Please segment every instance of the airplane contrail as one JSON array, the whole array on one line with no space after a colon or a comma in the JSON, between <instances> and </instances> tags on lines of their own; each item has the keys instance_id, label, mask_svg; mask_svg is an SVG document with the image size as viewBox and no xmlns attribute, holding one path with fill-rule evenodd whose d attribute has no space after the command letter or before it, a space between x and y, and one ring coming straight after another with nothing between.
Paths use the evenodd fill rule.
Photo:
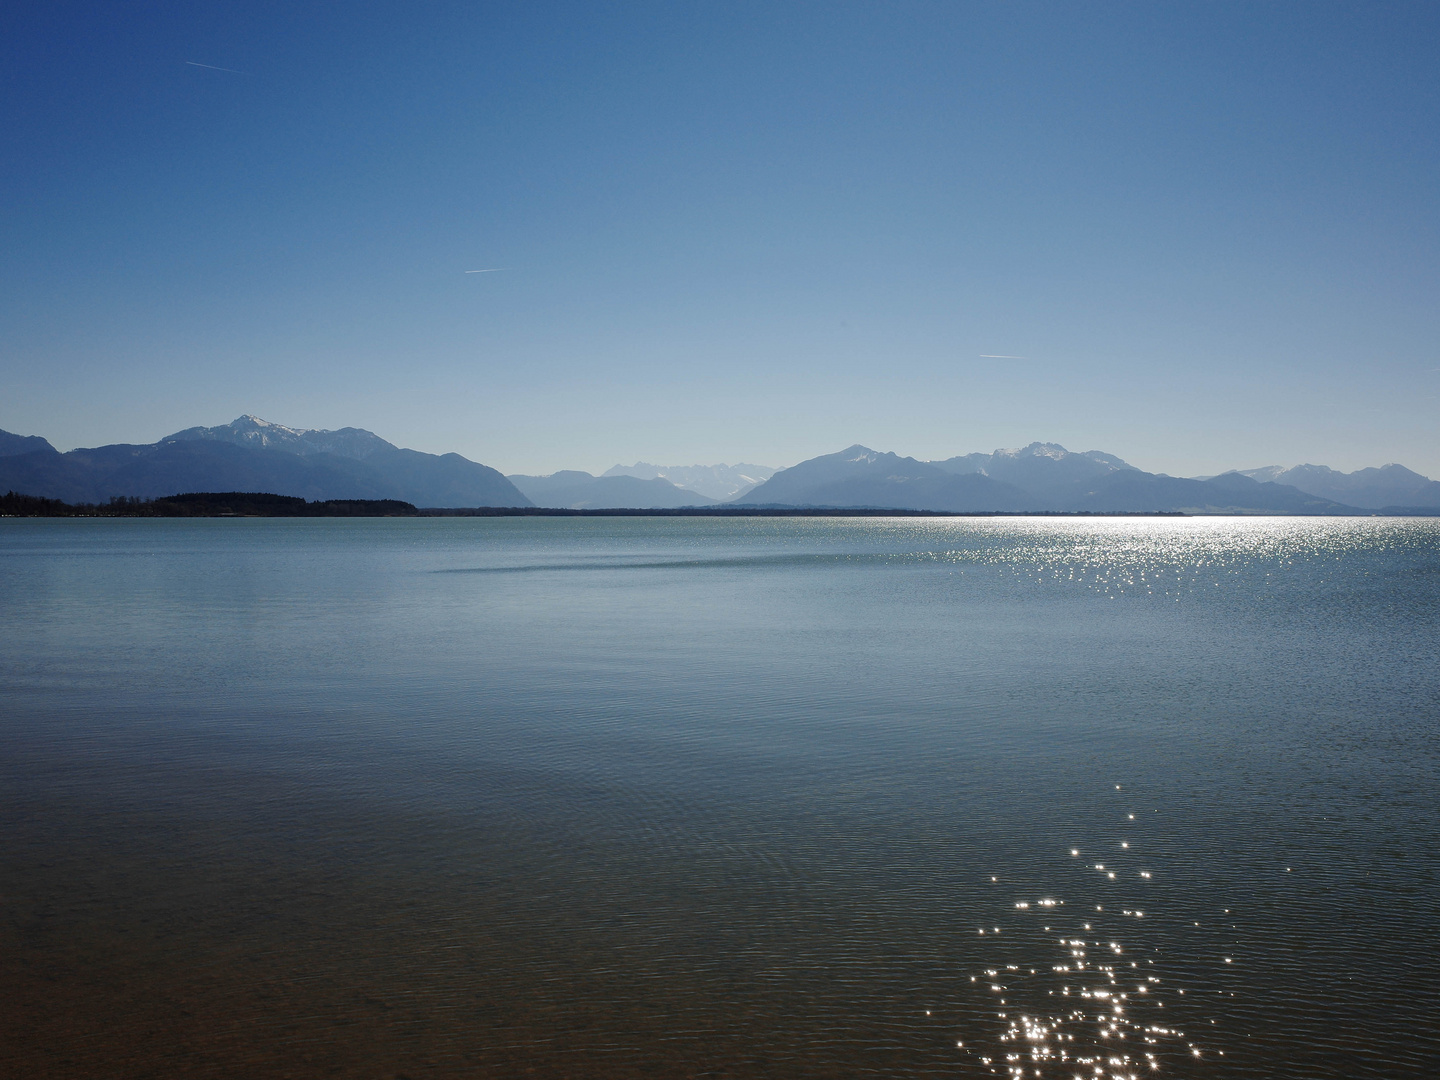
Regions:
<instances>
[{"instance_id":1,"label":"airplane contrail","mask_svg":"<svg viewBox=\"0 0 1440 1080\"><path fill-rule=\"evenodd\" d=\"M1016 359L1028 359L1028 357L1002 354L978 354L980 358L993 358Z\"/></svg>"},{"instance_id":2,"label":"airplane contrail","mask_svg":"<svg viewBox=\"0 0 1440 1080\"><path fill-rule=\"evenodd\" d=\"M237 74L246 75L251 74L245 72L192 61L184 61L186 65L199 67L207 69Z\"/></svg>"},{"instance_id":3,"label":"airplane contrail","mask_svg":"<svg viewBox=\"0 0 1440 1080\"><path fill-rule=\"evenodd\" d=\"M495 272L500 272L506 268L489 268L487 269L481 269L464 271L465 274L471 274Z\"/></svg>"}]
</instances>

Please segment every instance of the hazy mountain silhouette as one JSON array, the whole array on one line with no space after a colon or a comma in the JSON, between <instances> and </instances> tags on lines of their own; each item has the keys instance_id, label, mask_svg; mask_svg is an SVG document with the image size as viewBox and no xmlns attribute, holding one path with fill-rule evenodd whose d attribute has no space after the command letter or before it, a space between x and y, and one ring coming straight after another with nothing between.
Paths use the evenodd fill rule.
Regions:
<instances>
[{"instance_id":1,"label":"hazy mountain silhouette","mask_svg":"<svg viewBox=\"0 0 1440 1080\"><path fill-rule=\"evenodd\" d=\"M915 459L875 451L857 444L837 453L814 458L775 473L770 480L734 501L739 505L781 505L831 507L868 507L962 511L1035 509L1032 498L1017 487L974 472L960 474Z\"/></svg>"},{"instance_id":2,"label":"hazy mountain silhouette","mask_svg":"<svg viewBox=\"0 0 1440 1080\"><path fill-rule=\"evenodd\" d=\"M0 430L0 457L15 456L40 452L58 453L46 439L38 436L21 436Z\"/></svg>"},{"instance_id":3,"label":"hazy mountain silhouette","mask_svg":"<svg viewBox=\"0 0 1440 1080\"><path fill-rule=\"evenodd\" d=\"M1020 449L999 449L990 454L974 453L930 463L948 471L961 474L978 473L1017 486L1047 506L1067 502L1075 497L1077 487L1094 487L1116 473L1138 471L1118 457L1097 451L1070 452L1057 444L1036 442Z\"/></svg>"},{"instance_id":4,"label":"hazy mountain silhouette","mask_svg":"<svg viewBox=\"0 0 1440 1080\"><path fill-rule=\"evenodd\" d=\"M1094 452L1074 454L1057 445L1036 443L1023 449L972 455L929 463L855 446L835 454L815 458L780 472L736 502L755 505L843 506L955 511L1228 512L1307 514L1356 513L1354 508L1274 483L1262 483L1236 473L1201 481L1145 473L1110 455Z\"/></svg>"},{"instance_id":5,"label":"hazy mountain silhouette","mask_svg":"<svg viewBox=\"0 0 1440 1080\"><path fill-rule=\"evenodd\" d=\"M272 423L255 416L247 414L226 425L214 427L192 427L169 436L161 441L204 440L221 441L256 449L273 449L286 451L303 456L328 453L363 461L377 452L393 451L399 448L365 429L347 427L335 430L299 429Z\"/></svg>"},{"instance_id":6,"label":"hazy mountain silhouette","mask_svg":"<svg viewBox=\"0 0 1440 1080\"><path fill-rule=\"evenodd\" d=\"M1199 513L1240 513L1328 515L1357 513L1357 508L1314 496L1285 485L1261 482L1234 472L1203 480L1172 477L1132 469L1117 472L1055 508L1070 511L1115 512L1181 511Z\"/></svg>"},{"instance_id":7,"label":"hazy mountain silhouette","mask_svg":"<svg viewBox=\"0 0 1440 1080\"><path fill-rule=\"evenodd\" d=\"M530 506L530 501L496 470L454 454L436 455L401 449L368 432L353 428L332 432L285 428L246 416L220 428L192 428L154 444L118 444L59 453L50 448L23 454L0 456L0 489L72 502L104 502L112 496L159 497L193 491L250 491L302 497L311 500L354 499L392 499L433 507Z\"/></svg>"},{"instance_id":8,"label":"hazy mountain silhouette","mask_svg":"<svg viewBox=\"0 0 1440 1080\"><path fill-rule=\"evenodd\" d=\"M600 478L579 470L510 478L457 454L434 455L403 449L364 429L319 430L288 427L246 415L225 426L188 428L151 445L118 444L59 453L45 438L0 432L0 490L78 503L103 503L113 496L153 498L198 491L266 492L312 500L395 499L423 507L534 506L580 509L664 509L708 505L718 500L697 487L739 492L736 505L953 511L1152 512L1343 514L1378 510L1423 513L1440 510L1440 484L1396 464L1344 473L1318 465L1262 468L1194 480L1148 473L1102 451L1072 452L1052 442L926 462L857 445L777 471L761 466L615 466ZM747 491L743 485L769 473L769 477Z\"/></svg>"},{"instance_id":9,"label":"hazy mountain silhouette","mask_svg":"<svg viewBox=\"0 0 1440 1080\"><path fill-rule=\"evenodd\" d=\"M1440 484L1396 463L1362 469L1348 474L1323 466L1307 464L1289 468L1274 466L1242 471L1243 475L1259 480L1285 484L1316 496L1367 509L1380 509L1391 507L1440 508Z\"/></svg>"},{"instance_id":10,"label":"hazy mountain silhouette","mask_svg":"<svg viewBox=\"0 0 1440 1080\"><path fill-rule=\"evenodd\" d=\"M691 490L683 489L662 478L644 479L626 475L596 477L585 471L565 470L546 476L513 475L507 478L537 506L574 509L604 509L615 508L656 509L713 504L716 500Z\"/></svg>"},{"instance_id":11,"label":"hazy mountain silhouette","mask_svg":"<svg viewBox=\"0 0 1440 1080\"><path fill-rule=\"evenodd\" d=\"M617 476L631 476L641 479L664 479L678 486L721 501L740 497L759 484L769 479L777 470L772 467L744 463L733 465L656 466L645 462L637 462L632 466L615 465L602 474L602 478Z\"/></svg>"}]
</instances>

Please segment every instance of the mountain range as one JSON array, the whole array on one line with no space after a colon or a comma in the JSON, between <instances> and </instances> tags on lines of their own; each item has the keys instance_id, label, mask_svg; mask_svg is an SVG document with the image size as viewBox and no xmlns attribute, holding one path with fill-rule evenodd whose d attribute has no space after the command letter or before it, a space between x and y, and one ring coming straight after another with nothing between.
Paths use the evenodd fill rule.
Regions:
<instances>
[{"instance_id":1,"label":"mountain range","mask_svg":"<svg viewBox=\"0 0 1440 1080\"><path fill-rule=\"evenodd\" d=\"M1274 466L1242 471L1242 475L1261 481L1288 485L1311 494L1365 509L1378 509L1393 507L1440 509L1440 484L1397 464L1362 469L1348 474L1323 466L1307 464L1289 468Z\"/></svg>"},{"instance_id":2,"label":"mountain range","mask_svg":"<svg viewBox=\"0 0 1440 1080\"><path fill-rule=\"evenodd\" d=\"M564 470L547 476L512 475L507 478L537 506L574 509L628 508L647 509L673 508L714 504L717 500L677 486L664 478L641 479L630 475L605 475L597 477L587 472Z\"/></svg>"},{"instance_id":3,"label":"mountain range","mask_svg":"<svg viewBox=\"0 0 1440 1080\"><path fill-rule=\"evenodd\" d=\"M546 476L511 476L453 453L437 455L401 448L362 428L323 430L286 427L246 415L224 426L187 428L152 444L119 444L60 453L44 438L0 432L0 490L79 503L99 503L116 496L152 498L199 491L252 491L317 500L394 499L425 507L683 508L726 502L739 506L907 509L959 512L1156 512L1296 514L1425 513L1440 511L1440 484L1397 464L1343 473L1323 466L1269 467L1189 479L1144 472L1113 455L1097 451L1073 452L1051 442L926 462L857 445L780 470L758 465L615 466L601 476L569 469Z\"/></svg>"},{"instance_id":4,"label":"mountain range","mask_svg":"<svg viewBox=\"0 0 1440 1080\"><path fill-rule=\"evenodd\" d=\"M778 470L774 467L744 463L733 465L728 464L680 466L659 466L637 461L633 466L614 465L600 477L630 476L645 480L663 479L681 488L696 492L716 501L727 501L736 499L770 478Z\"/></svg>"},{"instance_id":5,"label":"mountain range","mask_svg":"<svg viewBox=\"0 0 1440 1080\"><path fill-rule=\"evenodd\" d=\"M83 503L103 502L114 496L153 498L188 492L245 491L297 496L311 500L394 499L429 507L490 506L528 507L534 505L498 471L455 454L433 455L398 447L357 427L328 431L284 427L247 414L224 426L188 428L151 444L117 444L60 453L45 440L0 433L0 490Z\"/></svg>"},{"instance_id":6,"label":"mountain range","mask_svg":"<svg viewBox=\"0 0 1440 1080\"><path fill-rule=\"evenodd\" d=\"M780 472L736 501L747 505L843 506L950 511L1053 512L1151 512L1337 514L1356 513L1354 508L1286 486L1233 473L1204 480L1178 478L1144 472L1114 456L1094 451L1075 454L1056 444L1034 443L1024 448L924 462L855 445L837 453L815 458Z\"/></svg>"}]
</instances>

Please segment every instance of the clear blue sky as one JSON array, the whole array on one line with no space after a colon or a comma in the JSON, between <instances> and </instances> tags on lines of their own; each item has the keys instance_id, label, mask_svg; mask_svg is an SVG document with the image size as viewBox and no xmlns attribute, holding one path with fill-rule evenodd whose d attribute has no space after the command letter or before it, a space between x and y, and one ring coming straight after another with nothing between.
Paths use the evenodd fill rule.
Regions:
<instances>
[{"instance_id":1,"label":"clear blue sky","mask_svg":"<svg viewBox=\"0 0 1440 1080\"><path fill-rule=\"evenodd\" d=\"M361 426L422 451L455 450L509 472L605 467L618 461L789 463L858 442L927 459L1042 440L1114 452L1140 466L1182 475L1305 460L1348 469L1395 460L1440 475L1440 3L549 4L41 3L5 4L0 40L0 429L45 435L61 447L145 440L249 412L299 427Z\"/></svg>"}]
</instances>

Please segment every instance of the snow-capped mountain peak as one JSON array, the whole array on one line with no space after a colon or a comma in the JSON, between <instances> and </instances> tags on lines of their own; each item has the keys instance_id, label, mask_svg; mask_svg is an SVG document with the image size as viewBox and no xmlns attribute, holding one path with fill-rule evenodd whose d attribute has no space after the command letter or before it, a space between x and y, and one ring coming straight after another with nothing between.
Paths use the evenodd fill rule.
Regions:
<instances>
[{"instance_id":1,"label":"snow-capped mountain peak","mask_svg":"<svg viewBox=\"0 0 1440 1080\"><path fill-rule=\"evenodd\" d=\"M277 449L303 456L324 453L361 460L380 450L395 450L395 446L367 430L351 427L334 430L294 428L265 420L252 414L244 414L229 424L213 427L194 427L176 433L161 441L216 440L259 449Z\"/></svg>"}]
</instances>

